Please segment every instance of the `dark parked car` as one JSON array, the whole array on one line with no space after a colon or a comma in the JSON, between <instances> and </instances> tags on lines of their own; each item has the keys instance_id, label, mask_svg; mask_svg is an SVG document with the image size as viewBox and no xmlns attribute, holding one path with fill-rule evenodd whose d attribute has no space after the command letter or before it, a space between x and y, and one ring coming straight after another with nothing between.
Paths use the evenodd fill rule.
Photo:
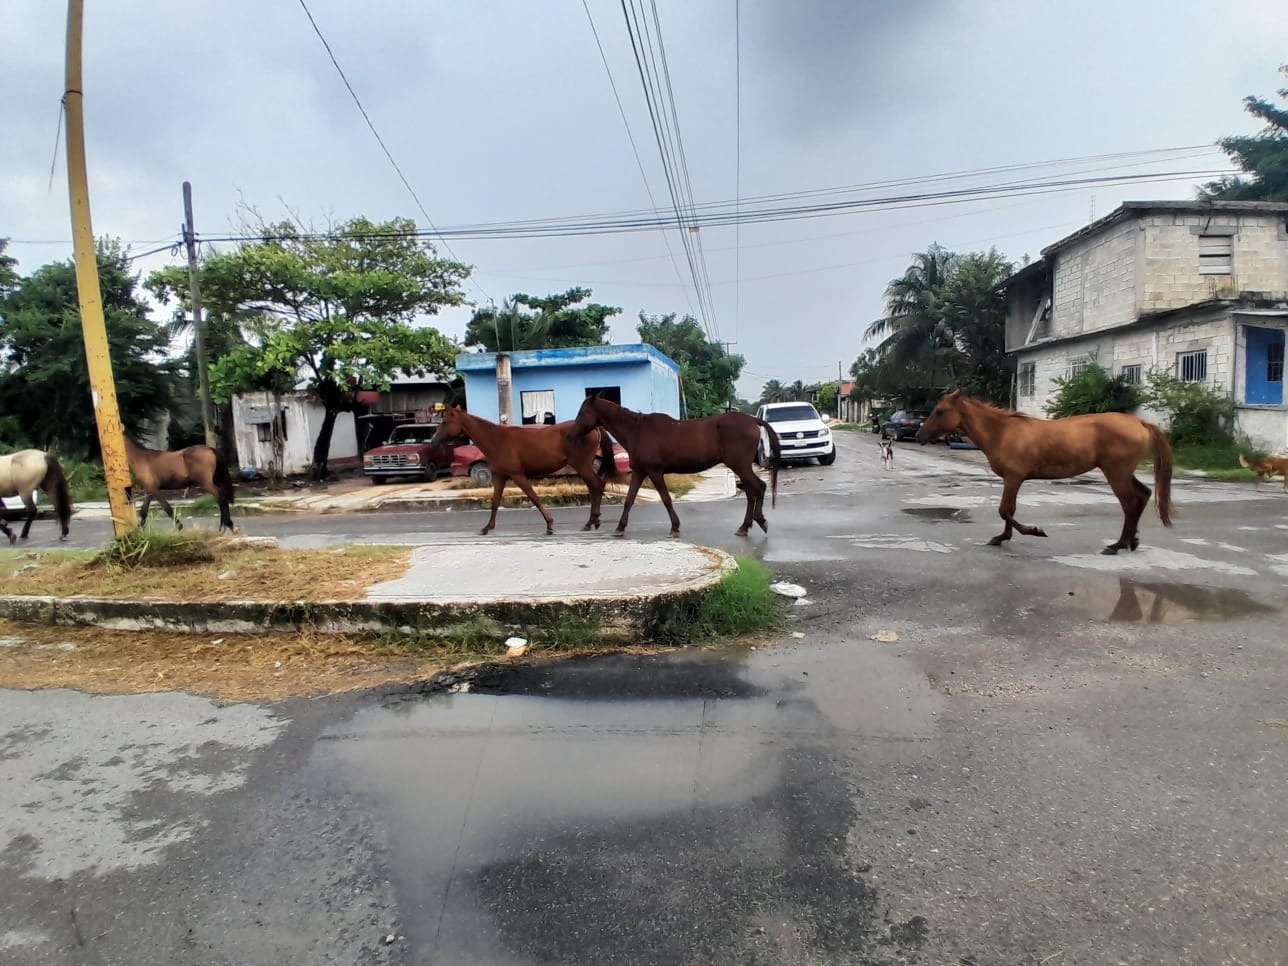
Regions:
<instances>
[{"instance_id":1,"label":"dark parked car","mask_svg":"<svg viewBox=\"0 0 1288 966\"><path fill-rule=\"evenodd\" d=\"M915 437L923 422L928 417L928 413L921 411L911 411L899 410L894 413L889 420L882 425L881 435L883 439L892 439L899 441Z\"/></svg>"}]
</instances>

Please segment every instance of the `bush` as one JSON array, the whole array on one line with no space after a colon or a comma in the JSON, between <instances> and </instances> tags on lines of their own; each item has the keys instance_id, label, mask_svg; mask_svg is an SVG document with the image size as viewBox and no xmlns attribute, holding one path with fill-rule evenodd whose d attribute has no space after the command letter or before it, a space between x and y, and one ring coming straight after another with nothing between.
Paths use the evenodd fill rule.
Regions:
<instances>
[{"instance_id":1,"label":"bush","mask_svg":"<svg viewBox=\"0 0 1288 966\"><path fill-rule=\"evenodd\" d=\"M1054 381L1057 388L1056 396L1045 406L1046 413L1053 418L1108 412L1128 412L1140 405L1141 397L1136 387L1121 376L1113 376L1097 362L1092 361L1080 373L1067 377L1057 377Z\"/></svg>"},{"instance_id":2,"label":"bush","mask_svg":"<svg viewBox=\"0 0 1288 966\"><path fill-rule=\"evenodd\" d=\"M1167 370L1155 369L1150 371L1143 397L1144 401L1150 408L1167 414L1170 423L1169 436L1174 446L1229 448L1235 444L1232 433L1234 405L1229 396L1216 392L1203 383L1182 381Z\"/></svg>"}]
</instances>

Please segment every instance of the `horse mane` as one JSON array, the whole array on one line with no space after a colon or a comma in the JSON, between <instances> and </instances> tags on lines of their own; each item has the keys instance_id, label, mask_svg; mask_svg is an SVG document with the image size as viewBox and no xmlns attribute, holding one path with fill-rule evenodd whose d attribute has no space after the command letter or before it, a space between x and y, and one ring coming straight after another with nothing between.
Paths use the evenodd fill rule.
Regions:
<instances>
[{"instance_id":1,"label":"horse mane","mask_svg":"<svg viewBox=\"0 0 1288 966\"><path fill-rule=\"evenodd\" d=\"M1034 418L1028 414L1022 413L1014 409L1000 406L972 397L961 397L978 407L992 412L998 415L1026 420L1030 420Z\"/></svg>"}]
</instances>

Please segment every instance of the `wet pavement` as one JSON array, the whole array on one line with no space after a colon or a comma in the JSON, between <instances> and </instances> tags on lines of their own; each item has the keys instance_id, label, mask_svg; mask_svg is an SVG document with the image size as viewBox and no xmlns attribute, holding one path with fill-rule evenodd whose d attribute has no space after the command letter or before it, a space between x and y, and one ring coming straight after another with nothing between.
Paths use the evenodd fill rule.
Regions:
<instances>
[{"instance_id":1,"label":"wet pavement","mask_svg":"<svg viewBox=\"0 0 1288 966\"><path fill-rule=\"evenodd\" d=\"M104 700L60 692L0 698L0 963L1023 963L1272 963L1288 961L1288 666L1282 629L1288 573L1288 499L1240 486L1184 481L1177 486L1178 527L1164 532L1149 509L1138 554L1098 555L1120 526L1116 504L1101 484L1029 484L1021 494L1021 516L1052 535L988 549L999 491L974 455L899 446L895 471L883 471L871 437L843 437L835 466L784 471L768 538L735 539L739 502L678 506L686 539L761 556L777 576L806 586L810 605L792 606L783 639L746 646L487 669L447 694L400 689L264 708L227 708L173 694ZM254 520L283 541L430 540L474 530L476 514ZM650 507L632 516L634 540L665 540L665 513ZM537 518L513 510L501 519L512 537ZM585 547L610 537L576 533L553 538Z\"/></svg>"}]
</instances>

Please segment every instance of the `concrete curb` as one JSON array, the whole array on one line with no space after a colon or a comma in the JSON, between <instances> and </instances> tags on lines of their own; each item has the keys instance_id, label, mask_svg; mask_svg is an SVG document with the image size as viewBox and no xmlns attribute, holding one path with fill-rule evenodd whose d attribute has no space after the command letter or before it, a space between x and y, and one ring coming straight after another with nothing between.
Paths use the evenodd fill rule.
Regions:
<instances>
[{"instance_id":1,"label":"concrete curb","mask_svg":"<svg viewBox=\"0 0 1288 966\"><path fill-rule=\"evenodd\" d=\"M388 631L426 631L473 618L488 617L504 625L524 626L583 620L616 627L627 626L642 630L680 604L700 596L738 567L733 557L713 548L699 548L712 564L700 577L690 579L684 587L655 594L643 593L608 594L551 599L397 598L321 602L236 600L202 603L175 601L43 596L0 596L0 617L22 623L61 626L91 626L113 630L144 630L207 634L256 634L313 631L331 634L355 634Z\"/></svg>"}]
</instances>

